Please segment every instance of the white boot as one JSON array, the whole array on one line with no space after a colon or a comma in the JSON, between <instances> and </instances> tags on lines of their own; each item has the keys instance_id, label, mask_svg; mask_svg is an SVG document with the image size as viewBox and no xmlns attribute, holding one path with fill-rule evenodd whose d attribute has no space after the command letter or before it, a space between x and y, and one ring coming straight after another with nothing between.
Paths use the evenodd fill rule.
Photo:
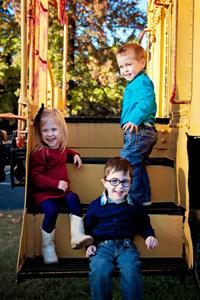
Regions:
<instances>
[{"instance_id":1,"label":"white boot","mask_svg":"<svg viewBox=\"0 0 200 300\"><path fill-rule=\"evenodd\" d=\"M58 259L55 250L54 237L55 233L55 229L50 233L48 233L42 229L41 228L42 236L42 253L45 265L46 264L57 263L58 261Z\"/></svg>"},{"instance_id":2,"label":"white boot","mask_svg":"<svg viewBox=\"0 0 200 300\"><path fill-rule=\"evenodd\" d=\"M92 244L93 243L93 239L91 236L87 235L85 235L83 223L83 218L80 217L75 215L70 214L69 217L70 217L71 231L71 245L73 249L79 249L83 247L81 246L88 246Z\"/></svg>"}]
</instances>

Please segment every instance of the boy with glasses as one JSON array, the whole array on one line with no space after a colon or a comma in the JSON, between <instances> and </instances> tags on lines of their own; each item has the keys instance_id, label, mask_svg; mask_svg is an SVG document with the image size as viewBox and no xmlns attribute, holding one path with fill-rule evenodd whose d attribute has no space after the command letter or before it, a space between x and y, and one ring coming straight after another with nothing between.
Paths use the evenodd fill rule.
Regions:
<instances>
[{"instance_id":1,"label":"boy with glasses","mask_svg":"<svg viewBox=\"0 0 200 300\"><path fill-rule=\"evenodd\" d=\"M102 195L95 200L90 204L85 217L85 231L94 238L94 245L89 246L86 251L86 257L89 257L90 263L89 282L90 280L91 300L108 300L112 299L112 273L116 266L120 272L120 282L123 299L129 300L138 299L142 299L142 280L141 278L139 254L133 242L134 235L140 234L144 238L147 249L151 249L157 246L158 242L155 236L153 228L151 227L150 220L143 205L138 201L133 199L129 196L129 192L133 175L132 167L128 160L118 157L107 161L104 170L104 179L101 179L105 189Z\"/></svg>"}]
</instances>

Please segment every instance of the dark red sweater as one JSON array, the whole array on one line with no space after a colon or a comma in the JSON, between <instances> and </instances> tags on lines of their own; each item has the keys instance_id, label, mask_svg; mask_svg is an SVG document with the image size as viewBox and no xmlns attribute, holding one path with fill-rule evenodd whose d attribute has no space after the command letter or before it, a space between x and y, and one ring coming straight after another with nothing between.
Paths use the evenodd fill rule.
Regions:
<instances>
[{"instance_id":1,"label":"dark red sweater","mask_svg":"<svg viewBox=\"0 0 200 300\"><path fill-rule=\"evenodd\" d=\"M49 198L60 198L64 196L68 191L64 192L58 189L58 184L61 179L69 183L70 181L68 175L66 164L70 156L73 157L78 153L70 149L67 149L61 152L60 150L56 149L46 148L42 148L31 153L30 162L30 189L31 197L36 205L42 201Z\"/></svg>"}]
</instances>

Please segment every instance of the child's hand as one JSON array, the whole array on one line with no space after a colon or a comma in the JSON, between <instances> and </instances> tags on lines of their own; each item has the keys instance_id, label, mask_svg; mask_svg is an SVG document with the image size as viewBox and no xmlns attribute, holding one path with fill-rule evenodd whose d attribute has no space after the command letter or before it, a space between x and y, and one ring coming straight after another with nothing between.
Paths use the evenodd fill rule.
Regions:
<instances>
[{"instance_id":1,"label":"child's hand","mask_svg":"<svg viewBox=\"0 0 200 300\"><path fill-rule=\"evenodd\" d=\"M127 122L122 128L125 132L128 130L130 131L131 134L134 130L136 134L137 132L138 134L138 126L131 122Z\"/></svg>"},{"instance_id":2,"label":"child's hand","mask_svg":"<svg viewBox=\"0 0 200 300\"><path fill-rule=\"evenodd\" d=\"M146 245L148 250L152 249L158 246L158 241L154 236L150 236L146 238L145 243Z\"/></svg>"},{"instance_id":3,"label":"child's hand","mask_svg":"<svg viewBox=\"0 0 200 300\"><path fill-rule=\"evenodd\" d=\"M82 164L82 161L79 155L77 153L74 157L74 164L76 165L77 163L77 166L79 169Z\"/></svg>"},{"instance_id":4,"label":"child's hand","mask_svg":"<svg viewBox=\"0 0 200 300\"><path fill-rule=\"evenodd\" d=\"M64 180L60 180L58 185L58 189L60 189L64 191L65 192L66 191L68 187L68 183L65 181Z\"/></svg>"},{"instance_id":5,"label":"child's hand","mask_svg":"<svg viewBox=\"0 0 200 300\"><path fill-rule=\"evenodd\" d=\"M95 255L96 251L96 246L92 245L88 247L86 251L86 257L88 258L93 255Z\"/></svg>"}]
</instances>

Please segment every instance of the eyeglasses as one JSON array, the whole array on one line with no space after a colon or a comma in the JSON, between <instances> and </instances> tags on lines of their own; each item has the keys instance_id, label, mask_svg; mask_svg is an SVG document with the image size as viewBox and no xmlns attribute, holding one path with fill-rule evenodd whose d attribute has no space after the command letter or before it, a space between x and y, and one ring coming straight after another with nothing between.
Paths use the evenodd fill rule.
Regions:
<instances>
[{"instance_id":1,"label":"eyeglasses","mask_svg":"<svg viewBox=\"0 0 200 300\"><path fill-rule=\"evenodd\" d=\"M131 180L125 179L121 181L120 180L116 178L113 178L109 180L105 179L104 180L108 182L113 186L117 186L121 183L124 188L128 188L130 186L131 182Z\"/></svg>"}]
</instances>

